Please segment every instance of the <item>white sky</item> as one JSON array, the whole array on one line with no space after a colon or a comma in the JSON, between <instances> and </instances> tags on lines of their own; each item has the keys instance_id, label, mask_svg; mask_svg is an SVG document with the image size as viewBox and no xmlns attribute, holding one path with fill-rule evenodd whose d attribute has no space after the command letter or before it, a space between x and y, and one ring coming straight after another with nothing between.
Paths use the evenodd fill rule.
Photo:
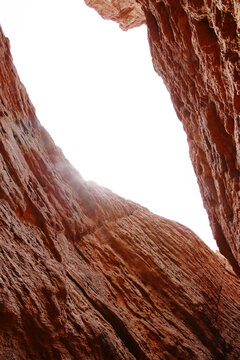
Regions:
<instances>
[{"instance_id":1,"label":"white sky","mask_svg":"<svg viewBox=\"0 0 240 360\"><path fill-rule=\"evenodd\" d=\"M198 234L213 250L217 248L210 229L188 153L187 139L180 122L175 115L169 96L160 78L153 70L147 39L146 26L124 32L113 22L105 21L93 10L87 7L83 0L0 0L0 21L6 36L10 39L14 63L37 111L38 118L47 129L55 141L63 150L66 156L79 171L84 178L92 180L112 190L118 194L141 204L157 214L182 223Z\"/></svg>"}]
</instances>

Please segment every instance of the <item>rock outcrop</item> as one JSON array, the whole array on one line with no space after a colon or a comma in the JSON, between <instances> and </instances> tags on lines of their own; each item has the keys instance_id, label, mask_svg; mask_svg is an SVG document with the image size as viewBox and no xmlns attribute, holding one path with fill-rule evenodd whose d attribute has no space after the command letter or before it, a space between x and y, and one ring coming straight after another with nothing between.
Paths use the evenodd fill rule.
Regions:
<instances>
[{"instance_id":1,"label":"rock outcrop","mask_svg":"<svg viewBox=\"0 0 240 360\"><path fill-rule=\"evenodd\" d=\"M232 360L240 358L240 281L224 257L212 252L197 236L184 226L153 214L143 207L121 198L110 191L90 182L85 182L79 174L69 163L37 120L34 109L12 63L8 41L0 31L0 224L0 360L6 360L107 359L147 359L151 360L166 359ZM153 2L145 5L153 55L160 50L157 40L161 31L156 32L156 22L147 7L153 6ZM197 136L199 130L192 114L189 123L193 129L193 136ZM164 15L158 20L165 30L170 27ZM187 81L186 89L179 86L179 95L190 94ZM181 61L172 54L165 66L170 69L170 61ZM219 179L210 173L208 178L216 185ZM206 163L202 173L207 169L208 163L202 149L202 158ZM178 37L188 43L186 32ZM195 104L190 96L189 112ZM176 108L181 116L181 109L174 98ZM227 159L225 175L230 176ZM208 135L212 137L212 128L209 123ZM203 119L205 126L200 131L207 130L207 121ZM229 143L224 143L224 149L231 149ZM192 149L193 160L197 163L197 157ZM156 60L155 65L160 70L160 60ZM217 130L216 138L223 136ZM180 69L187 65L179 63ZM211 142L210 147L219 148ZM175 2L177 11L181 7ZM215 212L219 208L216 201ZM162 43L167 46L166 38Z\"/></svg>"},{"instance_id":2,"label":"rock outcrop","mask_svg":"<svg viewBox=\"0 0 240 360\"><path fill-rule=\"evenodd\" d=\"M204 204L207 211L214 236L222 253L228 258L237 273L240 274L240 195L239 177L240 165L240 30L240 5L238 0L158 0L137 0L146 16L151 53L155 70L163 79L170 93L177 114L182 122L188 137L191 158L197 177ZM94 0L99 5L95 8L107 17L107 13L104 13L104 4L102 0ZM122 20L116 19L120 24L125 18L123 13Z\"/></svg>"},{"instance_id":3,"label":"rock outcrop","mask_svg":"<svg viewBox=\"0 0 240 360\"><path fill-rule=\"evenodd\" d=\"M84 0L87 5L97 10L100 15L105 19L106 19L118 22L121 29L123 30L127 30L134 27L142 25L146 21L144 13L140 5L134 0Z\"/></svg>"}]
</instances>

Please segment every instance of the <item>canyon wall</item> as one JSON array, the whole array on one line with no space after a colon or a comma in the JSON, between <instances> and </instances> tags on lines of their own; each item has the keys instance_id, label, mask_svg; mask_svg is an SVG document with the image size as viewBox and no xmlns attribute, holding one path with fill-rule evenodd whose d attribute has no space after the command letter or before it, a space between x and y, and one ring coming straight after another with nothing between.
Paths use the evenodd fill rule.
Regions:
<instances>
[{"instance_id":1,"label":"canyon wall","mask_svg":"<svg viewBox=\"0 0 240 360\"><path fill-rule=\"evenodd\" d=\"M137 3L142 5L142 10L145 14L151 53L155 70L163 79L170 93L177 114L182 123L187 134L191 157L205 207L208 213L214 236L222 253L228 258L235 270L239 275L240 253L240 192L239 181L240 159L240 15L240 4L238 0L138 0ZM88 0L87 2L106 18L104 0ZM131 3L127 1L120 2L122 11L120 18L114 18L121 24L125 21L127 29L127 22L124 11L131 7ZM115 7L115 1L108 1L108 6ZM135 23L132 18L130 28ZM134 17L134 10L129 13Z\"/></svg>"},{"instance_id":2,"label":"canyon wall","mask_svg":"<svg viewBox=\"0 0 240 360\"><path fill-rule=\"evenodd\" d=\"M238 1L186 1L143 2L148 26L150 46L155 69L163 78L170 92L175 109L182 122L188 137L191 158L197 177L204 204L208 214L213 233L221 252L228 258L239 275L240 253L240 189L239 185L240 153L239 123L240 109L240 63L239 59L240 31L239 11L240 6Z\"/></svg>"},{"instance_id":3,"label":"canyon wall","mask_svg":"<svg viewBox=\"0 0 240 360\"><path fill-rule=\"evenodd\" d=\"M139 205L125 200L92 182L86 182L70 164L37 119L33 107L12 63L8 39L0 31L0 267L0 360L110 359L143 359L154 360L163 359L236 360L240 358L240 281L225 258L212 252L192 231L180 224L155 215ZM194 103L191 97L185 99L184 104L189 104L190 119L183 124L192 128L194 138L189 140L194 164L205 161L199 182L206 177L207 168L222 171L216 159L209 160L213 150L220 152L218 138L222 138L227 159L221 181L229 176L227 194L232 185L230 174L235 174L235 162L232 160L232 173L229 167L234 141L224 142L225 132L219 130L213 131L213 124L203 116L202 128L197 123L199 113L194 113ZM144 5L149 31L149 35L155 67L161 73L161 57L156 55L160 50L159 36L170 30L165 16L154 21L163 5L152 2ZM165 80L170 89L178 84L178 95L184 99L184 92L197 99L198 93L189 90L190 74L185 88L178 78L182 72L180 68L173 85ZM207 159L204 150L196 152L194 146L198 134L205 131L211 140ZM190 68L180 61L180 50L177 57L164 48L169 57L165 64L166 69L170 69L170 62L179 62L179 67ZM208 196L220 196L220 187L214 193L214 186L221 180L211 171L208 182L213 184ZM220 234L224 213L219 213L218 197L214 208L219 217L216 237ZM163 35L162 45L170 47L174 44ZM172 96L177 110L180 116L183 110ZM188 43L186 32L178 38ZM180 11L180 4L176 0L174 10ZM184 16L182 26L189 30ZM173 66L170 75L174 78L175 70ZM213 117L214 122L222 124L218 118ZM153 12L153 4L157 6L157 13ZM230 229L236 224L230 219ZM204 76L202 71L195 76ZM156 32L156 26L163 29ZM203 143L199 137L199 147ZM221 206L225 206L225 197Z\"/></svg>"}]
</instances>

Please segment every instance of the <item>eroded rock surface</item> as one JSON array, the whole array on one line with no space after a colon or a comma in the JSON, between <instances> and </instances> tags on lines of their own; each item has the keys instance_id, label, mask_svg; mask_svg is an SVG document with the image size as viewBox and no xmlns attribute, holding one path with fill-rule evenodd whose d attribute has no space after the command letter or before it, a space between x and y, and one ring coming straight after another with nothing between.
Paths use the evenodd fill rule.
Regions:
<instances>
[{"instance_id":1,"label":"eroded rock surface","mask_svg":"<svg viewBox=\"0 0 240 360\"><path fill-rule=\"evenodd\" d=\"M206 210L207 210L212 229L220 250L229 260L238 274L240 274L240 191L239 182L240 160L240 17L240 5L239 0L146 0L140 0L136 2L141 5L145 13L149 36L149 41L155 70L163 79L171 95L174 106L188 136L191 157ZM99 14L107 16L107 12L102 9ZM101 1L97 0L93 5L98 2L97 11Z\"/></svg>"},{"instance_id":2,"label":"eroded rock surface","mask_svg":"<svg viewBox=\"0 0 240 360\"><path fill-rule=\"evenodd\" d=\"M220 1L198 0L170 1L166 0L158 2L141 0L145 10L149 34L149 41L155 69L162 76L171 95L174 106L188 136L191 157L198 180L204 204L208 212L211 225L215 237L221 251L231 262L235 270L239 273L240 255L240 193L239 182L240 148L239 127L240 105L240 63L239 58L240 30L239 11L240 7L238 1Z\"/></svg>"},{"instance_id":3,"label":"eroded rock surface","mask_svg":"<svg viewBox=\"0 0 240 360\"><path fill-rule=\"evenodd\" d=\"M223 360L240 358L239 326L240 322L240 282L224 259L215 254L195 235L187 228L177 223L154 215L144 208L119 197L108 190L84 181L78 173L68 162L39 123L27 94L17 75L11 59L8 40L0 33L0 190L0 360L52 360L135 359L139 360L176 359Z\"/></svg>"},{"instance_id":4,"label":"eroded rock surface","mask_svg":"<svg viewBox=\"0 0 240 360\"><path fill-rule=\"evenodd\" d=\"M140 5L134 0L84 0L87 5L93 8L105 19L114 21L118 22L121 29L126 30L142 25L146 21L144 13Z\"/></svg>"}]
</instances>

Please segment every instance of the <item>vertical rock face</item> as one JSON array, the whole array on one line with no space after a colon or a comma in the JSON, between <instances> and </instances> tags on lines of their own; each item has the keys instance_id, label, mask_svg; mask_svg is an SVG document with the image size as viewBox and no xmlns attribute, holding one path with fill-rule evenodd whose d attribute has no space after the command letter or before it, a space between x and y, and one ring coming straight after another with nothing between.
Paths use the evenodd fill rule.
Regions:
<instances>
[{"instance_id":1,"label":"vertical rock face","mask_svg":"<svg viewBox=\"0 0 240 360\"><path fill-rule=\"evenodd\" d=\"M190 154L197 177L205 207L208 212L212 230L222 253L230 260L235 269L239 274L240 254L240 195L239 181L240 159L240 131L239 127L240 115L240 62L239 58L240 46L240 8L239 1L228 0L216 1L205 0L147 1L141 0L145 12L148 29L150 46L155 70L162 76L171 95L174 106L188 136Z\"/></svg>"},{"instance_id":2,"label":"vertical rock face","mask_svg":"<svg viewBox=\"0 0 240 360\"><path fill-rule=\"evenodd\" d=\"M0 359L4 360L109 359L143 360L174 359L220 359L240 359L240 305L239 280L225 259L215 254L195 235L187 228L177 223L154 215L144 208L119 197L108 190L84 181L68 162L36 118L34 109L12 63L8 41L0 31L0 242ZM147 16L153 48L156 37L152 29L153 17L148 12ZM167 22L163 27L168 29Z\"/></svg>"},{"instance_id":3,"label":"vertical rock face","mask_svg":"<svg viewBox=\"0 0 240 360\"><path fill-rule=\"evenodd\" d=\"M240 195L239 181L240 159L240 59L240 5L238 0L161 0L139 0L146 17L151 51L155 70L163 79L171 95L174 106L188 136L190 154L198 181L205 207L208 213L211 226L221 252L229 259L236 272L240 273L239 267L240 261ZM106 10L102 5L100 13L103 17L108 17ZM101 0L96 1L96 11L102 4ZM121 18L115 20L121 23L125 18L123 13Z\"/></svg>"}]
</instances>

